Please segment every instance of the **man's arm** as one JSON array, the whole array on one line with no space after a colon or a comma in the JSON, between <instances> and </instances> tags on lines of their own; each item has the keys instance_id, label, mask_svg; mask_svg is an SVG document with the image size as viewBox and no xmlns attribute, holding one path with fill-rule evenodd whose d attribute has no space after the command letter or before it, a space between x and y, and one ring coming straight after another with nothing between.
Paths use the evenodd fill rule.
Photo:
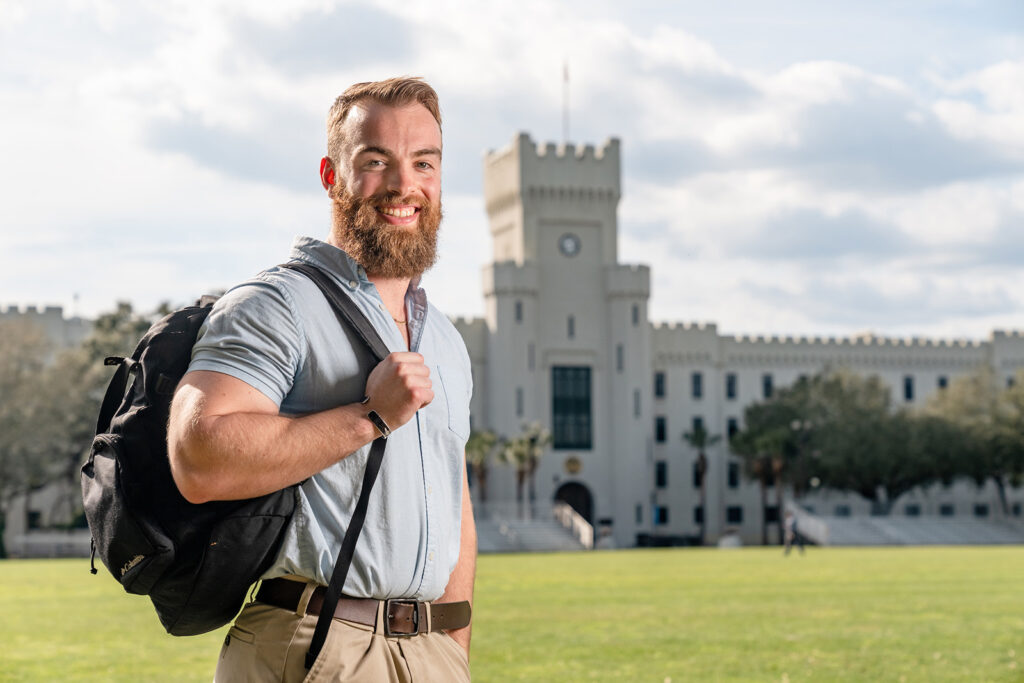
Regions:
<instances>
[{"instance_id":1,"label":"man's arm","mask_svg":"<svg viewBox=\"0 0 1024 683\"><path fill-rule=\"evenodd\" d=\"M463 480L460 552L457 564L450 576L445 592L437 602L453 602L465 600L472 604L474 587L477 550L477 537L465 465L463 465ZM472 623L466 627L448 632L466 651L469 657Z\"/></svg>"},{"instance_id":2,"label":"man's arm","mask_svg":"<svg viewBox=\"0 0 1024 683\"><path fill-rule=\"evenodd\" d=\"M243 381L222 373L201 370L187 373L177 389L172 406L168 431L168 448L172 473L182 495L192 503L257 497L289 486L316 474L373 440L379 433L365 415L374 409L393 430L409 421L417 410L434 399L428 369L419 353L392 353L370 373L365 390L371 401L347 405L300 417L280 417L276 403Z\"/></svg>"}]
</instances>

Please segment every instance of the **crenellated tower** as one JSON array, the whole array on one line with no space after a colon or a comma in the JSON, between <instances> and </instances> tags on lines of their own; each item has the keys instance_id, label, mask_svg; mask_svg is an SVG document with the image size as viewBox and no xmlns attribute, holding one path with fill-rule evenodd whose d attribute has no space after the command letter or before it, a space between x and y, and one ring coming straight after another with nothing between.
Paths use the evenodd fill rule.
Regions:
<instances>
[{"instance_id":1,"label":"crenellated tower","mask_svg":"<svg viewBox=\"0 0 1024 683\"><path fill-rule=\"evenodd\" d=\"M621 192L619 140L611 139L600 146L539 145L523 132L506 148L487 154L484 164L484 190L494 249L494 262L483 270L488 334L486 385L487 422L498 434L516 435L524 423L539 421L554 433L554 442L535 476L537 501L566 500L598 527L612 533L619 545L631 545L648 522L644 495L649 460L650 332L647 315L650 281L648 267L618 264L617 207ZM494 492L515 495L510 481L496 484Z\"/></svg>"}]
</instances>

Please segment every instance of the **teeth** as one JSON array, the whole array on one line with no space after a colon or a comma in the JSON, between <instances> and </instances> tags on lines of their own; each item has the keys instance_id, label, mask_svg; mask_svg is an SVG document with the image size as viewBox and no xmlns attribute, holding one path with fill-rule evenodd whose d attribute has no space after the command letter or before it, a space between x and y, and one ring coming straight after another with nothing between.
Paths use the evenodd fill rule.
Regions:
<instances>
[{"instance_id":1,"label":"teeth","mask_svg":"<svg viewBox=\"0 0 1024 683\"><path fill-rule=\"evenodd\" d=\"M378 210L383 214L398 217L407 217L412 216L415 212L415 208L403 208L383 207Z\"/></svg>"}]
</instances>

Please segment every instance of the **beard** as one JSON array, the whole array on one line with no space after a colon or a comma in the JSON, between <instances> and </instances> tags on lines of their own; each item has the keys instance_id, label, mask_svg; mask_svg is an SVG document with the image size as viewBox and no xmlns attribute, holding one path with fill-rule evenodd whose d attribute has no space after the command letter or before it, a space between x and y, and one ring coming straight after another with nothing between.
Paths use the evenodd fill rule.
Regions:
<instances>
[{"instance_id":1,"label":"beard","mask_svg":"<svg viewBox=\"0 0 1024 683\"><path fill-rule=\"evenodd\" d=\"M436 262L437 237L442 216L440 203L435 205L425 200L413 200L392 192L365 198L355 196L339 183L331 194L333 219L332 235L335 243L370 274L385 278L411 278L421 275ZM390 225L377 214L376 207L408 205L419 206L417 223L411 227Z\"/></svg>"}]
</instances>

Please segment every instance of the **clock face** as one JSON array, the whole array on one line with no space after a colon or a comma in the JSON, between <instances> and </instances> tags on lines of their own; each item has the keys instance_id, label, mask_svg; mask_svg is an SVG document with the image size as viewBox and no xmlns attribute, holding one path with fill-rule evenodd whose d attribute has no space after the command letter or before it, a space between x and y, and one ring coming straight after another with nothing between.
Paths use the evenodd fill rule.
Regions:
<instances>
[{"instance_id":1,"label":"clock face","mask_svg":"<svg viewBox=\"0 0 1024 683\"><path fill-rule=\"evenodd\" d=\"M577 236L571 233L566 233L559 238L558 243L560 252L567 257L571 257L576 255L579 253L581 245L580 240Z\"/></svg>"}]
</instances>

